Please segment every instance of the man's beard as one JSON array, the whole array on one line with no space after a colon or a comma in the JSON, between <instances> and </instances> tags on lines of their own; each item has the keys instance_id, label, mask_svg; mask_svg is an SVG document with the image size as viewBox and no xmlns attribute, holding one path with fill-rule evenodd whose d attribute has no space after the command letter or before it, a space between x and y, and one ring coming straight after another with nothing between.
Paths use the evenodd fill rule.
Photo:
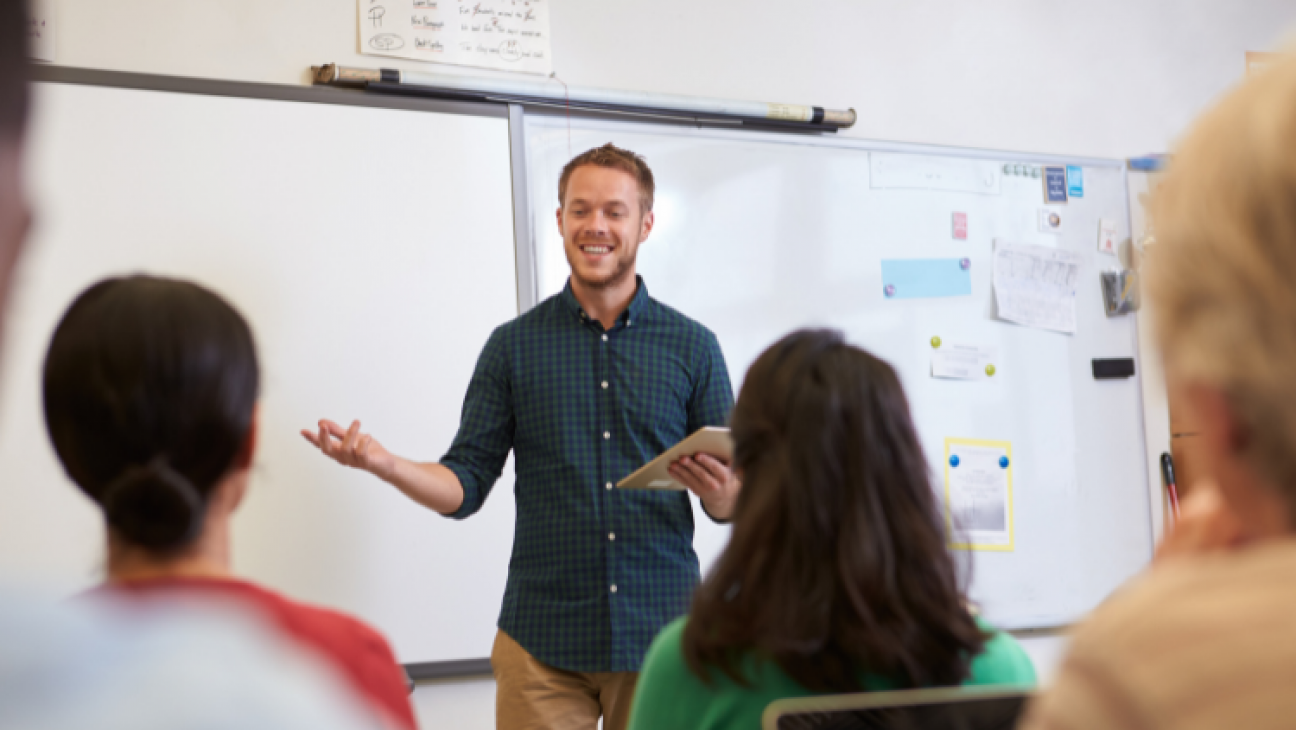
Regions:
<instances>
[{"instance_id":1,"label":"man's beard","mask_svg":"<svg viewBox=\"0 0 1296 730\"><path fill-rule=\"evenodd\" d=\"M586 278L580 275L578 268L572 260L572 256L579 256L581 252L577 244L575 254L569 254L569 264L573 276L581 285L590 290L603 290L612 288L624 282L630 275L634 267L637 256L637 250L624 257L618 257L614 270L605 277L594 279Z\"/></svg>"}]
</instances>

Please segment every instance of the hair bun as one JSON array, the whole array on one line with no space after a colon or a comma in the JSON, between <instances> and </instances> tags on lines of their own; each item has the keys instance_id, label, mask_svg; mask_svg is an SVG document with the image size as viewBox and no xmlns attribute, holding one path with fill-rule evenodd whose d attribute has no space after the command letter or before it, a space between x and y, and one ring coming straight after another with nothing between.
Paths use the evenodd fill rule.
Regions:
<instances>
[{"instance_id":1,"label":"hair bun","mask_svg":"<svg viewBox=\"0 0 1296 730\"><path fill-rule=\"evenodd\" d=\"M103 491L102 503L108 524L129 542L151 550L163 551L182 547L195 539L200 531L205 506L198 492L189 480L170 466L160 455L145 465L132 465Z\"/></svg>"}]
</instances>

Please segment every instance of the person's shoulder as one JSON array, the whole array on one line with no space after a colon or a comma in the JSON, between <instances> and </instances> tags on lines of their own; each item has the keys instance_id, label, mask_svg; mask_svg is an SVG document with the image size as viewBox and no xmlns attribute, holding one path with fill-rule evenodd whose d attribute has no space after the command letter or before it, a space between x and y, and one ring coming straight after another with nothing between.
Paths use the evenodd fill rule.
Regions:
<instances>
[{"instance_id":1,"label":"person's shoulder","mask_svg":"<svg viewBox=\"0 0 1296 730\"><path fill-rule=\"evenodd\" d=\"M681 617L666 625L657 635L650 646L644 662L645 673L651 666L656 671L675 671L686 668L682 647L682 638L688 621L687 617Z\"/></svg>"},{"instance_id":2,"label":"person's shoulder","mask_svg":"<svg viewBox=\"0 0 1296 730\"><path fill-rule=\"evenodd\" d=\"M262 588L256 587L267 596L267 601L276 604L283 616L304 630L335 640L348 642L363 650L378 653L386 657L394 657L389 645L382 634L358 618L337 610L298 601Z\"/></svg>"},{"instance_id":3,"label":"person's shoulder","mask_svg":"<svg viewBox=\"0 0 1296 730\"><path fill-rule=\"evenodd\" d=\"M1037 675L1032 661L1016 639L1008 633L996 629L979 618L976 624L989 635L980 653L972 659L970 676L966 684L1006 684L1032 686L1037 683Z\"/></svg>"},{"instance_id":4,"label":"person's shoulder","mask_svg":"<svg viewBox=\"0 0 1296 730\"><path fill-rule=\"evenodd\" d=\"M1105 653L1119 651L1133 658L1179 643L1191 641L1201 647L1206 636L1215 641L1232 642L1274 619L1288 614L1292 605L1296 605L1296 540L1286 540L1273 544L1208 555L1179 558L1159 564L1111 598L1076 633L1075 648L1081 651L1100 650ZM1287 623L1296 635L1296 625Z\"/></svg>"},{"instance_id":5,"label":"person's shoulder","mask_svg":"<svg viewBox=\"0 0 1296 730\"><path fill-rule=\"evenodd\" d=\"M647 314L661 324L677 328L697 336L715 339L713 332L700 322L669 305L649 295L646 305Z\"/></svg>"}]
</instances>

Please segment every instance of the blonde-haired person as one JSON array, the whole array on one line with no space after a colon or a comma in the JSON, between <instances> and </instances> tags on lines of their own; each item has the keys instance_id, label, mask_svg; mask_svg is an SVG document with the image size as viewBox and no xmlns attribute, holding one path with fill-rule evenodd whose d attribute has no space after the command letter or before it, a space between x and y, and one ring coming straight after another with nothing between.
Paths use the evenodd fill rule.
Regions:
<instances>
[{"instance_id":1,"label":"blonde-haired person","mask_svg":"<svg viewBox=\"0 0 1296 730\"><path fill-rule=\"evenodd\" d=\"M1277 728L1296 723L1296 521L1296 245L1296 55L1240 86L1200 120L1179 149L1153 206L1158 238L1149 260L1148 285L1169 385L1200 426L1198 465L1207 480L1193 487L1193 499L1147 575L1099 609L1077 632L1054 687L1032 707L1025 725L1031 728Z\"/></svg>"}]
</instances>

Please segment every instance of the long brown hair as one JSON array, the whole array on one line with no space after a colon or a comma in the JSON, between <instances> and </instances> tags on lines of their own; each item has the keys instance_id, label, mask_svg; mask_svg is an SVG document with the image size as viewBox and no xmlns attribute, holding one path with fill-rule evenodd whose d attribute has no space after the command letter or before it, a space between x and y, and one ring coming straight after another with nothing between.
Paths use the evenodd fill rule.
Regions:
<instances>
[{"instance_id":1,"label":"long brown hair","mask_svg":"<svg viewBox=\"0 0 1296 730\"><path fill-rule=\"evenodd\" d=\"M743 477L729 544L696 594L683 639L683 653L692 671L709 684L709 668L717 668L742 685L751 681L740 672L743 654L770 660L808 690L822 692L858 691L862 673L886 678L901 688L957 684L968 676L971 661L987 639L966 608L924 457L900 382L890 366L861 349L846 344L839 332L802 330L789 335L764 352L750 368L732 416L736 468Z\"/></svg>"}]
</instances>

